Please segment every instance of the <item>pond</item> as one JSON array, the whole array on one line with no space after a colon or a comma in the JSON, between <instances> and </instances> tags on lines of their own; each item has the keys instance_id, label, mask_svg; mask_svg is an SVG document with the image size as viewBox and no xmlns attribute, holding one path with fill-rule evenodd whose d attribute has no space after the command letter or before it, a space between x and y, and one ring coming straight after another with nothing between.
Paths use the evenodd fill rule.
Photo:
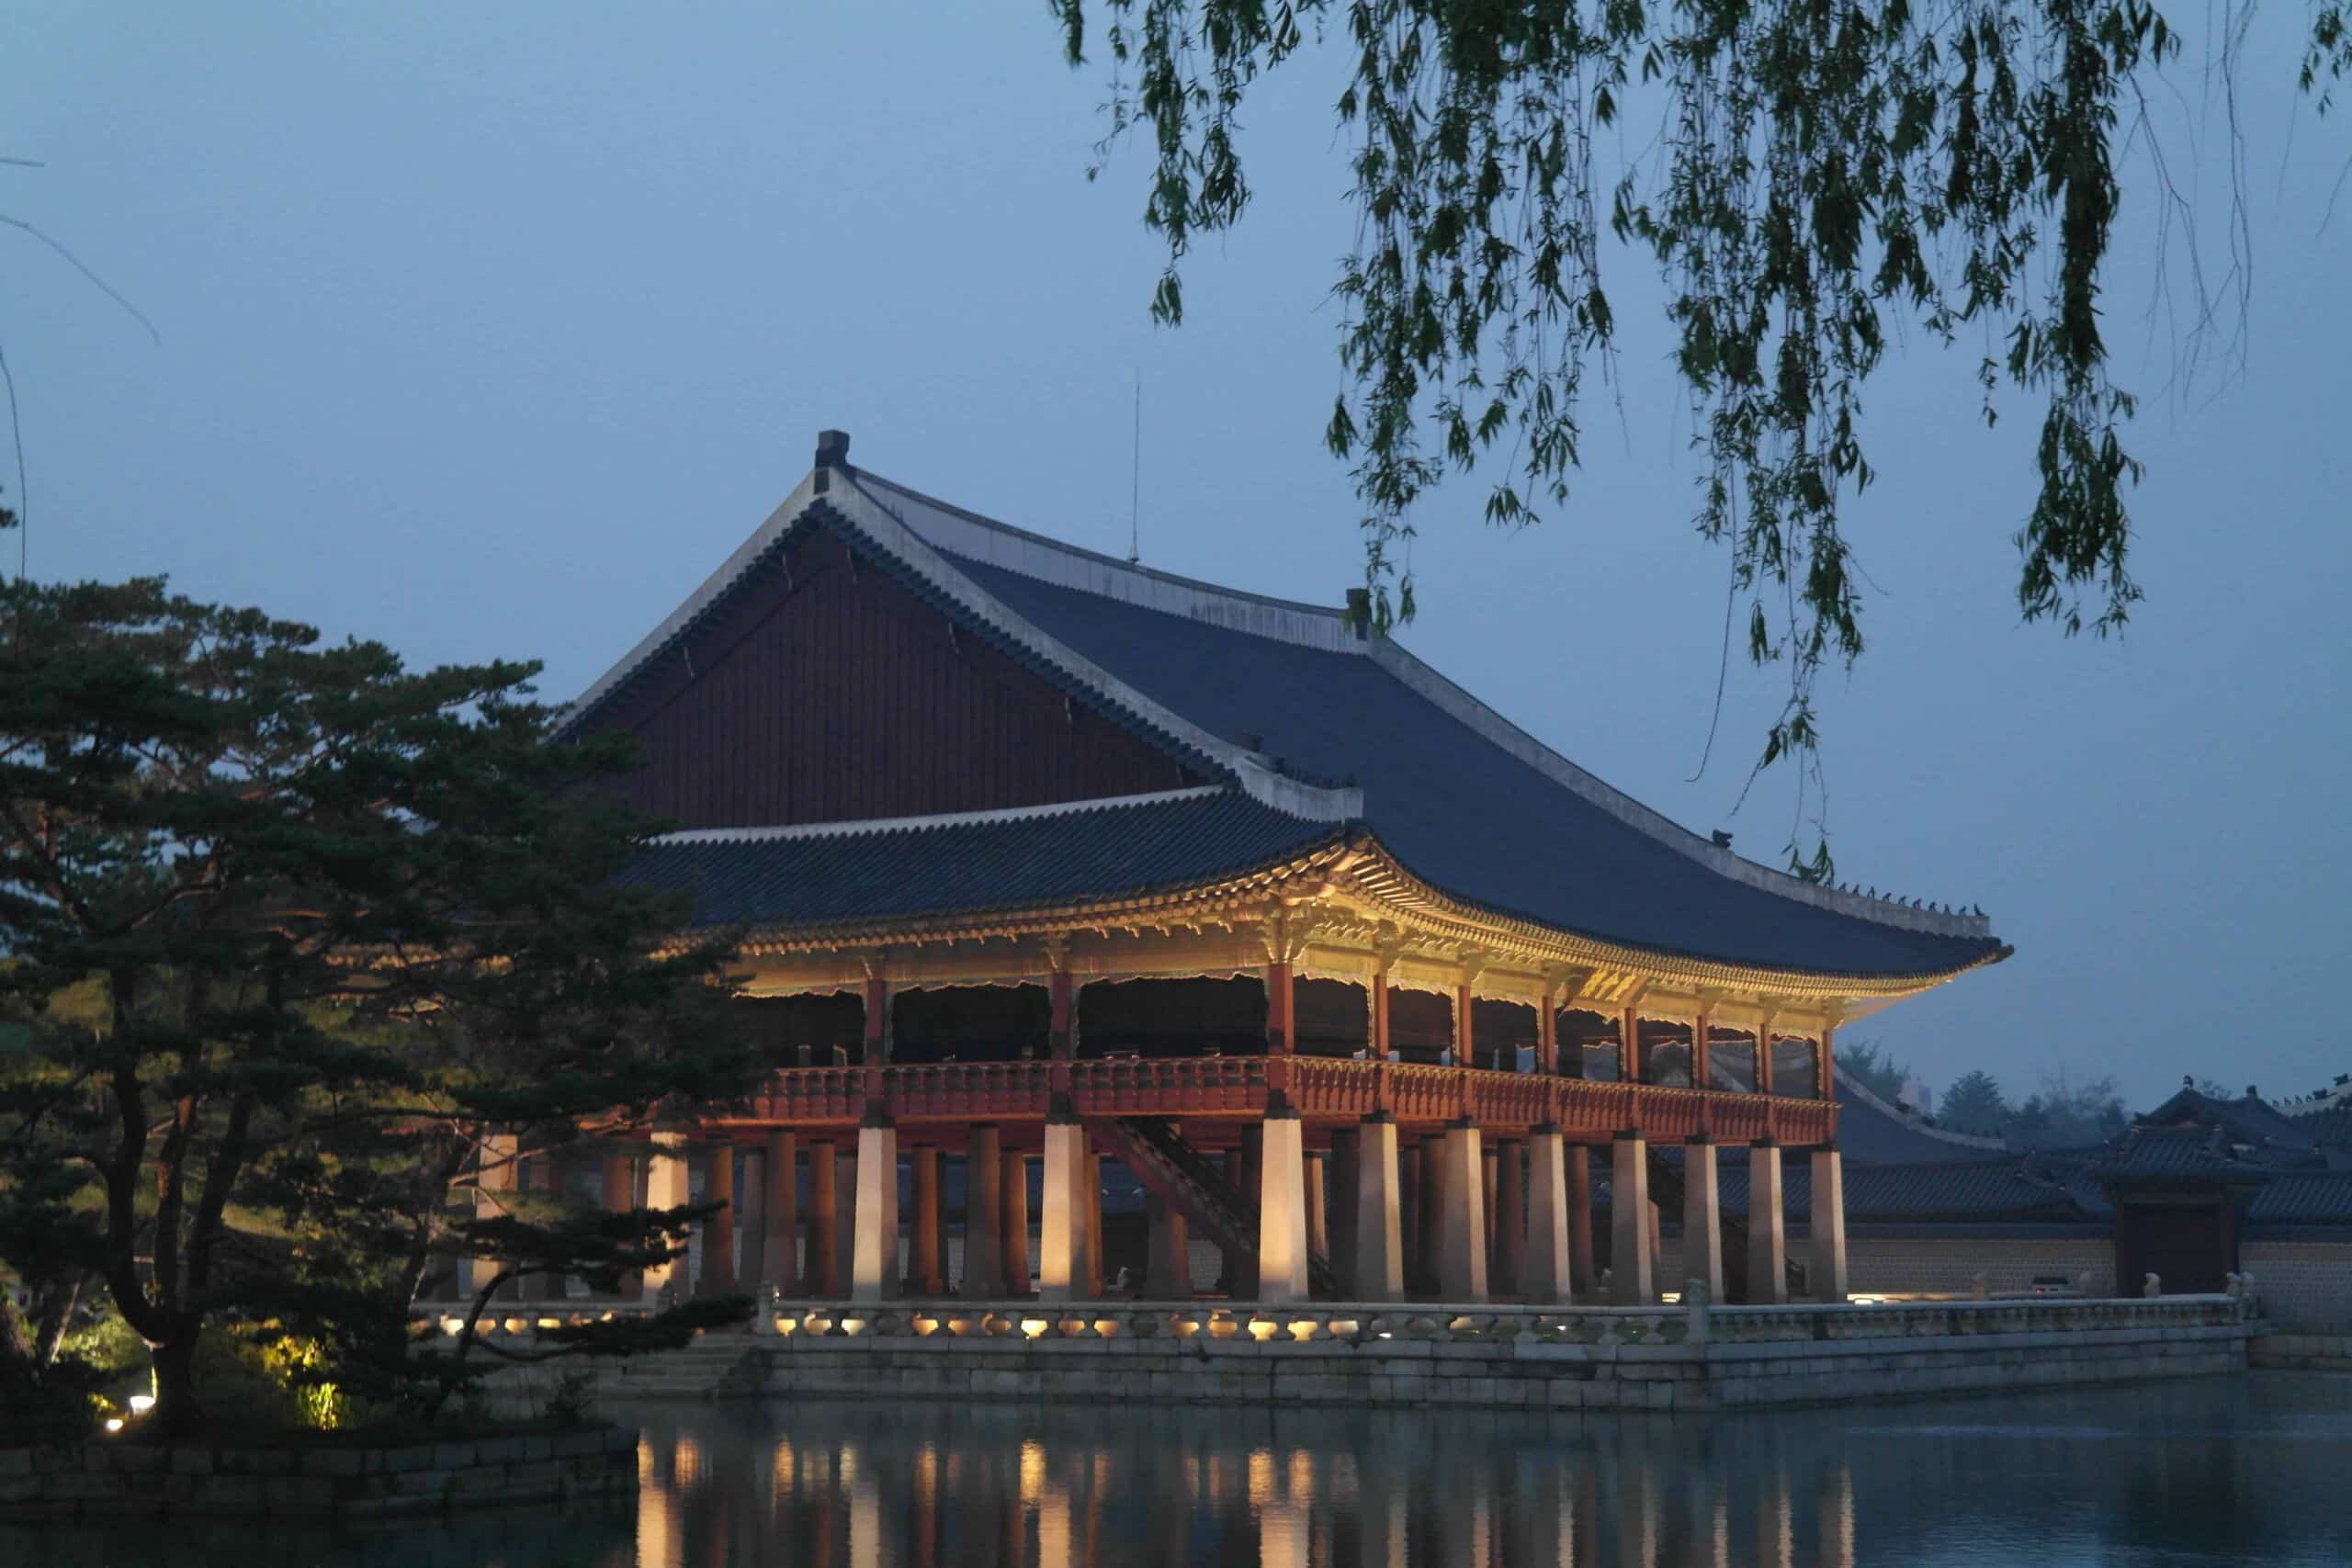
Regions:
<instances>
[{"instance_id":1,"label":"pond","mask_svg":"<svg viewBox=\"0 0 2352 1568\"><path fill-rule=\"evenodd\" d=\"M0 1529L0 1564L28 1568L1058 1568L1196 1564L1301 1568L1493 1568L1707 1564L2338 1564L2352 1561L2352 1377L2268 1373L2245 1379L1707 1418L937 1404L652 1404L608 1412L643 1428L637 1506L492 1513L345 1532L172 1523Z\"/></svg>"}]
</instances>

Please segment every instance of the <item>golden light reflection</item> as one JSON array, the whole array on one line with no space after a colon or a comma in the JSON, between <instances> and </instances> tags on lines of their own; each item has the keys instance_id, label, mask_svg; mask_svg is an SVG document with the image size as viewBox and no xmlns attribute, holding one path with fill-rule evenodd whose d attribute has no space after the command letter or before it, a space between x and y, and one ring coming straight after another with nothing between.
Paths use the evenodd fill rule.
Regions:
<instances>
[{"instance_id":1,"label":"golden light reflection","mask_svg":"<svg viewBox=\"0 0 2352 1568\"><path fill-rule=\"evenodd\" d=\"M788 1500L795 1488L797 1470L797 1458L792 1443L787 1438L777 1441L773 1450L771 1461L771 1506L776 1506Z\"/></svg>"},{"instance_id":2,"label":"golden light reflection","mask_svg":"<svg viewBox=\"0 0 2352 1568\"><path fill-rule=\"evenodd\" d=\"M1261 1449L1251 1451L1247 1460L1247 1497L1252 1506L1261 1506L1274 1498L1274 1464L1272 1453Z\"/></svg>"},{"instance_id":3,"label":"golden light reflection","mask_svg":"<svg viewBox=\"0 0 2352 1568\"><path fill-rule=\"evenodd\" d=\"M1020 1500L1024 1506L1035 1507L1043 1495L1046 1473L1045 1451L1041 1443L1033 1438L1023 1440L1021 1446L1018 1467Z\"/></svg>"},{"instance_id":4,"label":"golden light reflection","mask_svg":"<svg viewBox=\"0 0 2352 1568\"><path fill-rule=\"evenodd\" d=\"M1314 1458L1305 1448L1295 1448L1288 1456L1287 1489L1291 1499L1302 1503L1311 1502L1315 1495Z\"/></svg>"}]
</instances>

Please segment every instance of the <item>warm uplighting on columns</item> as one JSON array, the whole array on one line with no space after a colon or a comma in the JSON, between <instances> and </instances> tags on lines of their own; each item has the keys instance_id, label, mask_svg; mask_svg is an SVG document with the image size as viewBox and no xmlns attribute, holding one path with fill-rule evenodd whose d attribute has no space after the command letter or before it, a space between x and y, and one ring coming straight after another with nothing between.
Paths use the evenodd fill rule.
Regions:
<instances>
[{"instance_id":1,"label":"warm uplighting on columns","mask_svg":"<svg viewBox=\"0 0 2352 1568\"><path fill-rule=\"evenodd\" d=\"M706 1146L703 1201L723 1204L703 1223L698 1294L728 1295L735 1291L734 1242L735 1220L735 1146L722 1140Z\"/></svg>"},{"instance_id":2,"label":"warm uplighting on columns","mask_svg":"<svg viewBox=\"0 0 2352 1568\"><path fill-rule=\"evenodd\" d=\"M1000 1130L994 1123L978 1123L968 1129L966 1167L966 1209L961 1290L965 1299L986 1301L1005 1293L1001 1249L1002 1173Z\"/></svg>"},{"instance_id":3,"label":"warm uplighting on columns","mask_svg":"<svg viewBox=\"0 0 2352 1568\"><path fill-rule=\"evenodd\" d=\"M1377 1111L1365 1118L1360 1129L1357 1159L1358 1195L1355 1209L1354 1272L1348 1287L1358 1301L1393 1303L1404 1295L1404 1266L1398 1135L1397 1124L1389 1113Z\"/></svg>"},{"instance_id":4,"label":"warm uplighting on columns","mask_svg":"<svg viewBox=\"0 0 2352 1568\"><path fill-rule=\"evenodd\" d=\"M1686 1280L1695 1279L1704 1283L1710 1302L1722 1303L1724 1299L1721 1236L1717 1146L1704 1137L1689 1142L1684 1147L1684 1193L1682 1259L1681 1273Z\"/></svg>"},{"instance_id":5,"label":"warm uplighting on columns","mask_svg":"<svg viewBox=\"0 0 2352 1568\"><path fill-rule=\"evenodd\" d=\"M649 1209L664 1210L686 1206L690 1201L685 1134L673 1130L658 1130L650 1134L646 1177L646 1204ZM678 1279L684 1268L684 1258L662 1262L646 1270L643 1276L645 1296L649 1303L658 1302Z\"/></svg>"},{"instance_id":6,"label":"warm uplighting on columns","mask_svg":"<svg viewBox=\"0 0 2352 1568\"><path fill-rule=\"evenodd\" d=\"M822 1296L839 1295L843 1288L837 1264L839 1250L837 1236L839 1208L837 1199L838 1164L836 1145L830 1142L812 1143L807 1153L808 1171L808 1229L806 1263L803 1269L804 1288Z\"/></svg>"},{"instance_id":7,"label":"warm uplighting on columns","mask_svg":"<svg viewBox=\"0 0 2352 1568\"><path fill-rule=\"evenodd\" d=\"M1620 1132L1612 1145L1611 1197L1612 1241L1611 1302L1618 1305L1648 1305L1656 1303L1655 1263L1649 1218L1650 1205L1646 1141L1636 1132Z\"/></svg>"},{"instance_id":8,"label":"warm uplighting on columns","mask_svg":"<svg viewBox=\"0 0 2352 1568\"><path fill-rule=\"evenodd\" d=\"M1479 1128L1464 1117L1447 1126L1439 1148L1442 1216L1438 1239L1438 1283L1441 1298L1449 1303L1474 1303L1486 1302L1488 1291L1484 1196L1484 1166Z\"/></svg>"},{"instance_id":9,"label":"warm uplighting on columns","mask_svg":"<svg viewBox=\"0 0 2352 1568\"><path fill-rule=\"evenodd\" d=\"M1088 1269L1084 1250L1085 1224L1080 1209L1081 1186L1086 1170L1086 1131L1072 1114L1057 1113L1045 1127L1043 1213L1039 1244L1038 1296L1044 1302L1073 1301Z\"/></svg>"},{"instance_id":10,"label":"warm uplighting on columns","mask_svg":"<svg viewBox=\"0 0 2352 1568\"><path fill-rule=\"evenodd\" d=\"M779 1296L789 1299L801 1291L797 1254L798 1223L796 1134L780 1129L768 1134L763 1169L764 1187L763 1212L762 1282L774 1287Z\"/></svg>"},{"instance_id":11,"label":"warm uplighting on columns","mask_svg":"<svg viewBox=\"0 0 2352 1568\"><path fill-rule=\"evenodd\" d=\"M1752 1145L1748 1154L1749 1190L1747 1220L1747 1301L1749 1304L1780 1305L1787 1302L1781 1148L1768 1140Z\"/></svg>"},{"instance_id":12,"label":"warm uplighting on columns","mask_svg":"<svg viewBox=\"0 0 2352 1568\"><path fill-rule=\"evenodd\" d=\"M879 1111L874 1111L859 1130L851 1297L855 1302L877 1302L899 1294L898 1132Z\"/></svg>"},{"instance_id":13,"label":"warm uplighting on columns","mask_svg":"<svg viewBox=\"0 0 2352 1568\"><path fill-rule=\"evenodd\" d=\"M1814 1149L1811 1156L1810 1210L1809 1223L1810 1285L1815 1300L1840 1304L1847 1300L1849 1289L1841 1154L1833 1146Z\"/></svg>"},{"instance_id":14,"label":"warm uplighting on columns","mask_svg":"<svg viewBox=\"0 0 2352 1568\"><path fill-rule=\"evenodd\" d=\"M488 1220L506 1214L513 1195L519 1188L518 1138L509 1134L488 1134L481 1138L477 1157L477 1173L473 1204L476 1220ZM493 1258L481 1258L471 1260L469 1294L477 1294L496 1273L501 1264ZM503 1301L520 1299L518 1284L512 1281L499 1288L496 1299Z\"/></svg>"},{"instance_id":15,"label":"warm uplighting on columns","mask_svg":"<svg viewBox=\"0 0 2352 1568\"><path fill-rule=\"evenodd\" d=\"M1309 1298L1308 1247L1303 1145L1304 1124L1295 1111L1285 1106L1267 1111L1259 1156L1260 1201L1257 1298L1261 1303L1280 1303Z\"/></svg>"},{"instance_id":16,"label":"warm uplighting on columns","mask_svg":"<svg viewBox=\"0 0 2352 1568\"><path fill-rule=\"evenodd\" d=\"M1532 1304L1546 1305L1568 1303L1573 1292L1566 1165L1567 1150L1558 1126L1545 1122L1533 1128L1529 1145L1528 1194L1526 1239L1520 1287L1524 1300ZM1580 1146L1574 1151L1579 1158L1583 1152Z\"/></svg>"}]
</instances>

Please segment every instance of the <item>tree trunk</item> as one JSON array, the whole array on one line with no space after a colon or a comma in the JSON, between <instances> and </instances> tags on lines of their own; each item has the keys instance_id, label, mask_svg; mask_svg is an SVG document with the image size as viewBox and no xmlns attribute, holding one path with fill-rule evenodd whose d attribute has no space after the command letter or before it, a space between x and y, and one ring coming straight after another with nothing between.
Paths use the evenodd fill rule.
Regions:
<instances>
[{"instance_id":1,"label":"tree trunk","mask_svg":"<svg viewBox=\"0 0 2352 1568\"><path fill-rule=\"evenodd\" d=\"M22 1390L39 1382L34 1360L34 1342L27 1323L16 1305L13 1288L0 1280L0 1390Z\"/></svg>"},{"instance_id":2,"label":"tree trunk","mask_svg":"<svg viewBox=\"0 0 2352 1568\"><path fill-rule=\"evenodd\" d=\"M85 1281L85 1276L80 1271L51 1280L37 1295L36 1337L31 1350L36 1378L45 1373L55 1361L72 1325L72 1320Z\"/></svg>"},{"instance_id":3,"label":"tree trunk","mask_svg":"<svg viewBox=\"0 0 2352 1568\"><path fill-rule=\"evenodd\" d=\"M199 1431L205 1420L197 1398L194 1362L198 1330L192 1325L176 1332L169 1341L150 1346L157 1396L153 1420L166 1438L183 1438Z\"/></svg>"}]
</instances>

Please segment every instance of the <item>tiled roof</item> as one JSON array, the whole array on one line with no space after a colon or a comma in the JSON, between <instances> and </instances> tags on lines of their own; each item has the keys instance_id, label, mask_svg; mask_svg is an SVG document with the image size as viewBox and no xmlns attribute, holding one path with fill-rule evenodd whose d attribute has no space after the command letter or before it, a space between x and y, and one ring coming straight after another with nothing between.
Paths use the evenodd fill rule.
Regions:
<instances>
[{"instance_id":1,"label":"tiled roof","mask_svg":"<svg viewBox=\"0 0 2352 1568\"><path fill-rule=\"evenodd\" d=\"M2352 1224L2352 1172L2316 1172L2276 1176L2265 1184L2249 1207L2248 1218L2256 1223Z\"/></svg>"},{"instance_id":2,"label":"tiled roof","mask_svg":"<svg viewBox=\"0 0 2352 1568\"><path fill-rule=\"evenodd\" d=\"M1230 790L1208 789L1035 810L770 831L749 829L673 835L644 852L620 879L626 885L691 889L697 925L805 925L1022 908L1078 899L1100 900L1175 889L1265 868L1338 838L1344 828L1296 820Z\"/></svg>"},{"instance_id":3,"label":"tiled roof","mask_svg":"<svg viewBox=\"0 0 2352 1568\"><path fill-rule=\"evenodd\" d=\"M2204 1177L2216 1179L2255 1173L2258 1168L2235 1155L2223 1128L2171 1130L2143 1125L2133 1128L2092 1163L2089 1174L2101 1180L2143 1178Z\"/></svg>"},{"instance_id":4,"label":"tiled roof","mask_svg":"<svg viewBox=\"0 0 2352 1568\"><path fill-rule=\"evenodd\" d=\"M2254 1094L2229 1100L2210 1097L2191 1087L2184 1087L2160 1106L2136 1120L2150 1126L2222 1127L2235 1143L2255 1145L2273 1145L2282 1149L2309 1149L2317 1143L2310 1119L2290 1118Z\"/></svg>"},{"instance_id":5,"label":"tiled roof","mask_svg":"<svg viewBox=\"0 0 2352 1568\"><path fill-rule=\"evenodd\" d=\"M1972 1157L1983 1158L1996 1151L1971 1147L1972 1142L1889 1113L1878 1098L1858 1088L1849 1077L1840 1075L1834 1079L1836 1095L1840 1104L1837 1140L1848 1166L1951 1161Z\"/></svg>"},{"instance_id":6,"label":"tiled roof","mask_svg":"<svg viewBox=\"0 0 2352 1568\"><path fill-rule=\"evenodd\" d=\"M1940 934L1826 908L1725 875L1536 769L1364 654L1265 636L1023 575L967 558L950 557L956 568L1023 620L1200 728L1226 738L1250 733L1300 775L1362 785L1366 820L1384 847L1418 877L1453 896L1507 915L1611 942L1705 960L1792 970L1894 976L1948 973L2005 952L1996 939Z\"/></svg>"}]
</instances>

